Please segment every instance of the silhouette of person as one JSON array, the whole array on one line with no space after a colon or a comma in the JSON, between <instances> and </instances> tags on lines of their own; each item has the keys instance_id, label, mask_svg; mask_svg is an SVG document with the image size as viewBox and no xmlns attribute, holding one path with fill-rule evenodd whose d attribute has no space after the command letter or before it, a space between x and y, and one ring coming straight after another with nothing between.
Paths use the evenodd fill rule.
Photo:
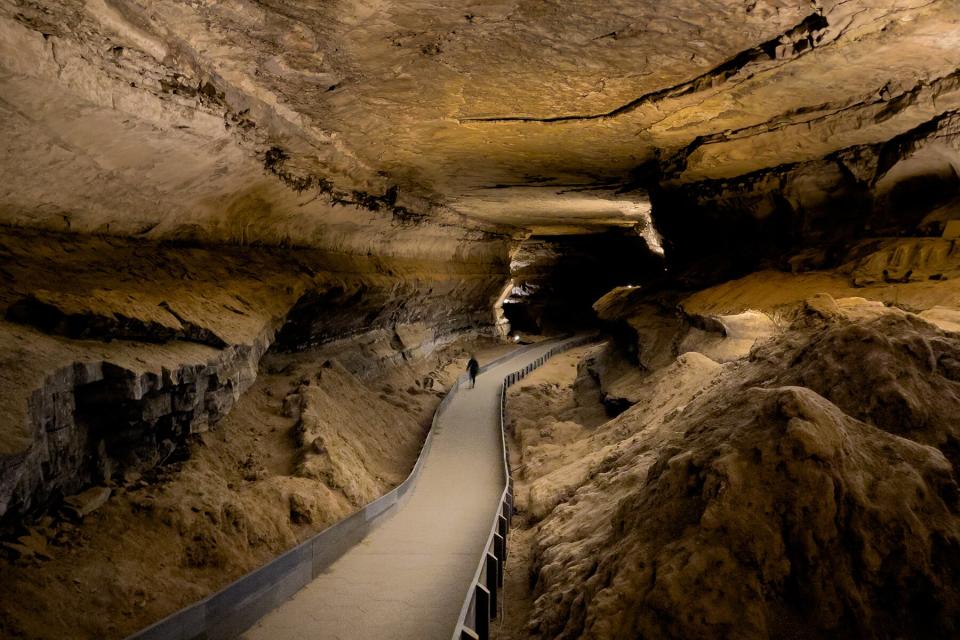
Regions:
<instances>
[{"instance_id":1,"label":"silhouette of person","mask_svg":"<svg viewBox=\"0 0 960 640\"><path fill-rule=\"evenodd\" d=\"M471 383L471 388L475 387L476 378L479 372L480 365L472 354L467 366L467 370Z\"/></svg>"}]
</instances>

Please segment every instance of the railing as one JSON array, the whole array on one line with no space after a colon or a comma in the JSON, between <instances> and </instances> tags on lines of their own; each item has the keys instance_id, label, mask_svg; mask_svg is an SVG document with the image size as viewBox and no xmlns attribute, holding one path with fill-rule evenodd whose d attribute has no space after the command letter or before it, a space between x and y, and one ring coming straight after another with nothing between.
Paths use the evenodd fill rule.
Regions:
<instances>
[{"instance_id":1,"label":"railing","mask_svg":"<svg viewBox=\"0 0 960 640\"><path fill-rule=\"evenodd\" d=\"M241 577L214 594L177 612L130 636L127 640L226 640L235 638L310 582L400 506L415 485L431 446L438 420L467 376L461 375L439 405L413 470L401 484L348 517L325 529L261 567ZM482 367L484 371L538 345L534 344L508 353Z\"/></svg>"},{"instance_id":2,"label":"railing","mask_svg":"<svg viewBox=\"0 0 960 640\"><path fill-rule=\"evenodd\" d=\"M595 340L595 336L583 336L566 340L555 346L523 368L506 376L501 386L499 403L501 440L505 486L494 515L490 534L480 558L478 566L465 598L452 640L488 640L490 636L490 622L498 617L500 596L504 581L504 568L507 557L507 537L513 514L513 483L506 441L505 420L506 392L508 388L542 365L554 355Z\"/></svg>"}]
</instances>

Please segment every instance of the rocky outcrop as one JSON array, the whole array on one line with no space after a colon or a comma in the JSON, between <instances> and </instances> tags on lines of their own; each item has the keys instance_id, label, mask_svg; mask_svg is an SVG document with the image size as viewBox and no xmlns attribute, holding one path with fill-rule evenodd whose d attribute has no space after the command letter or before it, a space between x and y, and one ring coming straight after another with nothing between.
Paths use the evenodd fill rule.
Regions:
<instances>
[{"instance_id":1,"label":"rocky outcrop","mask_svg":"<svg viewBox=\"0 0 960 640\"><path fill-rule=\"evenodd\" d=\"M340 342L344 363L365 376L387 363L422 357L463 332L488 329L493 323L493 303L503 282L502 263L485 256L452 269L426 261L376 259L369 261L311 250L212 248L148 244L122 240L7 232L0 240L0 275L7 286L0 295L0 310L7 319L0 323L0 368L3 386L0 402L7 417L0 432L0 513L10 517L36 511L95 482L109 482L126 472L141 472L185 454L188 437L207 430L225 416L256 377L260 359L279 334L283 348L300 348ZM66 268L72 277L57 277Z\"/></svg>"},{"instance_id":2,"label":"rocky outcrop","mask_svg":"<svg viewBox=\"0 0 960 640\"><path fill-rule=\"evenodd\" d=\"M922 237L907 238L879 238L857 242L832 259L841 265L834 269L764 270L691 293L682 291L685 279L696 270L681 272L678 278L655 281L648 286L613 288L593 305L598 318L617 341L619 353L648 371L668 365L677 356L688 351L699 351L720 362L735 360L747 354L755 343L774 334L815 296L869 299L881 308L886 305L922 313L941 328L950 329L952 315L949 311L960 287L955 239Z\"/></svg>"},{"instance_id":3,"label":"rocky outcrop","mask_svg":"<svg viewBox=\"0 0 960 640\"><path fill-rule=\"evenodd\" d=\"M776 322L767 313L751 309L733 314L703 314L686 312L676 293L662 292L648 292L642 287L618 287L607 293L595 303L594 308L599 319L616 338L621 354L644 370L653 371L668 365L679 355L689 352L700 352L718 363L734 361L748 354L755 344L772 336L777 332Z\"/></svg>"},{"instance_id":4,"label":"rocky outcrop","mask_svg":"<svg viewBox=\"0 0 960 640\"><path fill-rule=\"evenodd\" d=\"M801 348L780 354L778 347L759 348L753 357L760 361L770 358L790 363L779 379L786 385L805 387L814 391L849 415L890 433L936 447L942 451L956 468L960 470L960 431L952 417L952 407L960 402L960 353L956 338L917 316L880 306L866 312L876 318L866 322L840 323L818 334Z\"/></svg>"},{"instance_id":5,"label":"rocky outcrop","mask_svg":"<svg viewBox=\"0 0 960 640\"><path fill-rule=\"evenodd\" d=\"M167 461L188 435L202 432L225 416L256 377L258 362L272 340L269 330L248 345L233 345L218 353L209 349L160 349L155 355L170 363L155 370L141 365L128 368L116 363L131 358L130 348L121 357L95 361L83 361L92 354L79 350L80 361L46 374L40 389L17 387L5 391L11 402L23 402L26 407L10 416L26 426L26 433L10 433L17 423L7 424L6 442L16 443L0 455L0 506L3 512L21 512L42 507L55 498L69 495L94 482L110 482L119 471L142 471ZM15 349L28 339L33 347L43 339L27 331L11 330ZM56 343L48 342L44 347L57 349ZM185 364L174 364L182 358Z\"/></svg>"},{"instance_id":6,"label":"rocky outcrop","mask_svg":"<svg viewBox=\"0 0 960 640\"><path fill-rule=\"evenodd\" d=\"M867 301L820 299L812 302L787 331L755 346L749 357L720 366L694 351L634 385L638 402L609 423L584 431L575 424L566 430L579 434L569 446L579 453L568 458L543 445L523 452L548 472L532 479L531 490L539 484L561 498L540 507L535 558L536 595L528 629L540 637L735 637L806 636L910 637L950 635L960 619L960 591L956 582L956 550L960 545L954 412L960 399L951 367L958 339L912 314ZM555 419L536 407L541 433ZM523 398L515 399L510 409L528 415Z\"/></svg>"},{"instance_id":7,"label":"rocky outcrop","mask_svg":"<svg viewBox=\"0 0 960 640\"><path fill-rule=\"evenodd\" d=\"M885 142L846 148L819 159L784 165L732 178L686 183L667 177L654 194L654 217L667 246L672 265L700 284L737 275L764 263L798 271L840 266L864 239L906 235L936 237L945 234L947 223L960 217L956 201L959 185L954 159L960 147L957 116L950 111ZM860 252L870 251L861 245Z\"/></svg>"},{"instance_id":8,"label":"rocky outcrop","mask_svg":"<svg viewBox=\"0 0 960 640\"><path fill-rule=\"evenodd\" d=\"M886 284L947 280L960 276L960 248L956 239L926 238L911 238L909 239L895 239L862 243L853 250L854 258L848 266L855 286L863 287L881 283Z\"/></svg>"},{"instance_id":9,"label":"rocky outcrop","mask_svg":"<svg viewBox=\"0 0 960 640\"><path fill-rule=\"evenodd\" d=\"M220 348L227 346L226 342L209 329L195 324L183 316L165 300L153 299L138 292L119 292L95 290L84 296L41 290L37 290L16 301L7 310L7 319L22 324L34 326L46 333L60 335L75 339L97 339L105 341L119 339L161 343L175 339L188 340Z\"/></svg>"}]
</instances>

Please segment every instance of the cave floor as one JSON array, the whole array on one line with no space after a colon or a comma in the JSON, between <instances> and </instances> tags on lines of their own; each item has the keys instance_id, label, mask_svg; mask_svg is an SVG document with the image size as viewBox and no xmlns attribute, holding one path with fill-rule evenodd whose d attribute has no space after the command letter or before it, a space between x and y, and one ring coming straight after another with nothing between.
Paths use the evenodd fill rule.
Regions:
<instances>
[{"instance_id":1,"label":"cave floor","mask_svg":"<svg viewBox=\"0 0 960 640\"><path fill-rule=\"evenodd\" d=\"M461 388L441 417L421 475L407 503L397 513L330 566L329 570L263 619L243 637L249 640L327 638L374 640L381 637L393 640L451 638L469 584L490 531L491 519L503 489L501 441L498 423L498 394L503 377L543 355L555 343L551 341L536 345L480 374L475 389Z\"/></svg>"}]
</instances>

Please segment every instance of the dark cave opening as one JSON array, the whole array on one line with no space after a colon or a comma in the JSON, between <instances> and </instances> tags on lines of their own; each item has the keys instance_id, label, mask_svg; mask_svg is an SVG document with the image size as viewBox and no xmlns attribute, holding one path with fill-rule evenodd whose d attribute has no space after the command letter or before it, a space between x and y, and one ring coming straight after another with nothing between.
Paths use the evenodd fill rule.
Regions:
<instances>
[{"instance_id":1,"label":"dark cave opening","mask_svg":"<svg viewBox=\"0 0 960 640\"><path fill-rule=\"evenodd\" d=\"M512 291L503 303L504 314L515 332L549 334L590 329L598 326L592 304L615 286L641 285L663 274L663 258L648 247L646 241L633 230L615 230L591 235L532 236L523 242L514 255L511 265Z\"/></svg>"}]
</instances>

